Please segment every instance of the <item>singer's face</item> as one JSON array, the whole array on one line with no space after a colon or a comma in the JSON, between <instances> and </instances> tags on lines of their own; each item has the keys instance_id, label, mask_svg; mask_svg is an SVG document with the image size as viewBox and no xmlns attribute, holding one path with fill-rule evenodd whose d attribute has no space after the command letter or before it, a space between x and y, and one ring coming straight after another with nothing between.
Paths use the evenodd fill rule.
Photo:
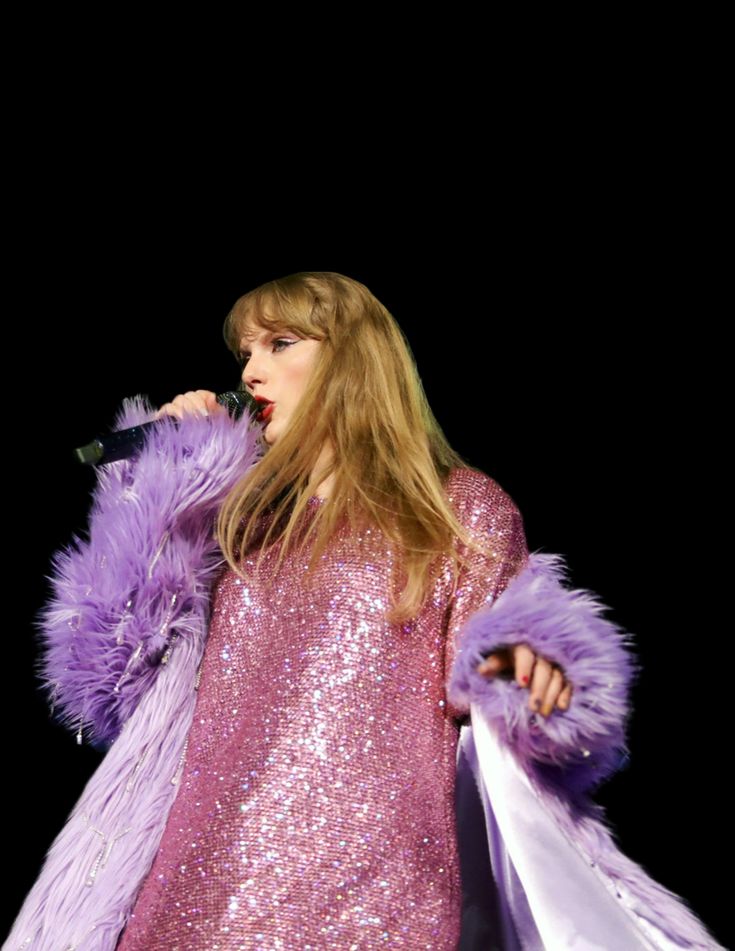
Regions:
<instances>
[{"instance_id":1,"label":"singer's face","mask_svg":"<svg viewBox=\"0 0 735 951\"><path fill-rule=\"evenodd\" d=\"M263 438L269 444L273 444L285 429L304 391L316 362L321 341L302 337L290 331L271 331L258 326L248 325L240 342L240 354L243 362L242 375L243 384L251 395L264 397L273 402L269 417L264 427Z\"/></svg>"}]
</instances>

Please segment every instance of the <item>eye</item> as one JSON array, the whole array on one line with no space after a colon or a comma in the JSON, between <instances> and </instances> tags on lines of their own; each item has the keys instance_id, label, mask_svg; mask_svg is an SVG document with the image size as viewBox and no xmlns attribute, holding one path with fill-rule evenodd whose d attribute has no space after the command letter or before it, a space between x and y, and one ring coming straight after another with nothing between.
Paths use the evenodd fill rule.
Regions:
<instances>
[{"instance_id":1,"label":"eye","mask_svg":"<svg viewBox=\"0 0 735 951\"><path fill-rule=\"evenodd\" d=\"M288 346L298 341L282 338L276 338L271 341L270 346L277 352L282 352L283 348L281 345ZM238 354L237 361L241 369L243 369L249 358L249 353L247 352Z\"/></svg>"},{"instance_id":2,"label":"eye","mask_svg":"<svg viewBox=\"0 0 735 951\"><path fill-rule=\"evenodd\" d=\"M279 338L271 342L273 347L277 347L281 343L288 345L297 342L284 338Z\"/></svg>"}]
</instances>

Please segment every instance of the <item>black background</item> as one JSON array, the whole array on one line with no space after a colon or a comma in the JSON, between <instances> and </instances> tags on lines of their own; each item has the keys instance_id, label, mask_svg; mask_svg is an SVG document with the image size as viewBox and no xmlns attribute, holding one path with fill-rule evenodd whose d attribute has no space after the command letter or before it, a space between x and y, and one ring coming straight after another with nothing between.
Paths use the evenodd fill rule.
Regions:
<instances>
[{"instance_id":1,"label":"black background","mask_svg":"<svg viewBox=\"0 0 735 951\"><path fill-rule=\"evenodd\" d=\"M720 589L710 584L718 558L713 547L722 516L712 450L723 439L716 422L718 344L704 290L679 239L678 221L665 202L651 204L592 183L552 199L506 191L502 216L490 202L472 209L459 197L441 208L430 198L414 212L383 218L364 195L345 213L335 195L328 215L321 203L256 213L245 201L215 199L209 215L173 198L128 212L124 193L103 209L78 211L69 195L43 204L42 228L26 223L15 252L22 265L9 355L24 375L6 394L6 469L14 529L6 537L9 620L5 634L6 813L22 837L5 890L7 929L39 871L44 855L103 756L51 722L32 669L39 652L30 620L46 597L51 554L85 526L95 471L72 462L71 451L108 428L122 397L145 392L156 406L189 389L233 389L238 375L220 334L226 313L237 297L265 280L302 270L336 270L364 282L397 318L411 345L431 404L452 445L471 463L494 477L514 497L524 517L529 549L564 554L573 585L597 592L615 622L634 633L644 669L633 695L629 766L597 791L623 850L663 884L682 896L713 930L720 927L712 860L723 837L726 814L723 753L729 746L728 668L723 664Z\"/></svg>"}]
</instances>

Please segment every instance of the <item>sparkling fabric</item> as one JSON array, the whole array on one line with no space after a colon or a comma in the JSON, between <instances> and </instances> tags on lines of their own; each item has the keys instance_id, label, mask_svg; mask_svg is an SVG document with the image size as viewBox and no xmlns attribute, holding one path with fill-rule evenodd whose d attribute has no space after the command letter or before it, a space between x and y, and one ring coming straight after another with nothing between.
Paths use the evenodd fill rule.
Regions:
<instances>
[{"instance_id":1,"label":"sparkling fabric","mask_svg":"<svg viewBox=\"0 0 735 951\"><path fill-rule=\"evenodd\" d=\"M157 854L117 946L118 951L226 951L257 948L308 951L395 948L455 951L459 940L462 894L454 806L456 759L460 718L468 712L448 707L445 685L457 650L456 638L469 614L495 598L528 557L521 515L512 499L492 478L474 469L452 471L445 489L463 526L497 541L491 556L474 553L452 598L450 560L446 558L422 611L408 623L390 625L384 620L395 550L375 528L351 538L343 523L308 585L303 577L309 553L288 558L269 586L279 542L270 547L254 580L245 582L226 566L213 586L210 627L181 780ZM328 501L313 495L307 507L304 524ZM250 550L244 561L253 574L257 552Z\"/></svg>"}]
</instances>

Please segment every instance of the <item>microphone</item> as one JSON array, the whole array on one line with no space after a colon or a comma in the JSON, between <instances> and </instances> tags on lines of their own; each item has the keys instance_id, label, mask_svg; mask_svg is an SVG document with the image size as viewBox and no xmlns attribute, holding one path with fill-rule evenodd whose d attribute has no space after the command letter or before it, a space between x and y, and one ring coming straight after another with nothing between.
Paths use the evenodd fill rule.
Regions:
<instances>
[{"instance_id":1,"label":"microphone","mask_svg":"<svg viewBox=\"0 0 735 951\"><path fill-rule=\"evenodd\" d=\"M102 465L131 456L142 447L149 429L156 426L162 421L163 416L136 426L98 437L86 445L73 450L74 460L80 463L95 465ZM226 407L230 416L238 420L246 409L254 418L263 407L245 390L223 392L216 396L216 402Z\"/></svg>"}]
</instances>

